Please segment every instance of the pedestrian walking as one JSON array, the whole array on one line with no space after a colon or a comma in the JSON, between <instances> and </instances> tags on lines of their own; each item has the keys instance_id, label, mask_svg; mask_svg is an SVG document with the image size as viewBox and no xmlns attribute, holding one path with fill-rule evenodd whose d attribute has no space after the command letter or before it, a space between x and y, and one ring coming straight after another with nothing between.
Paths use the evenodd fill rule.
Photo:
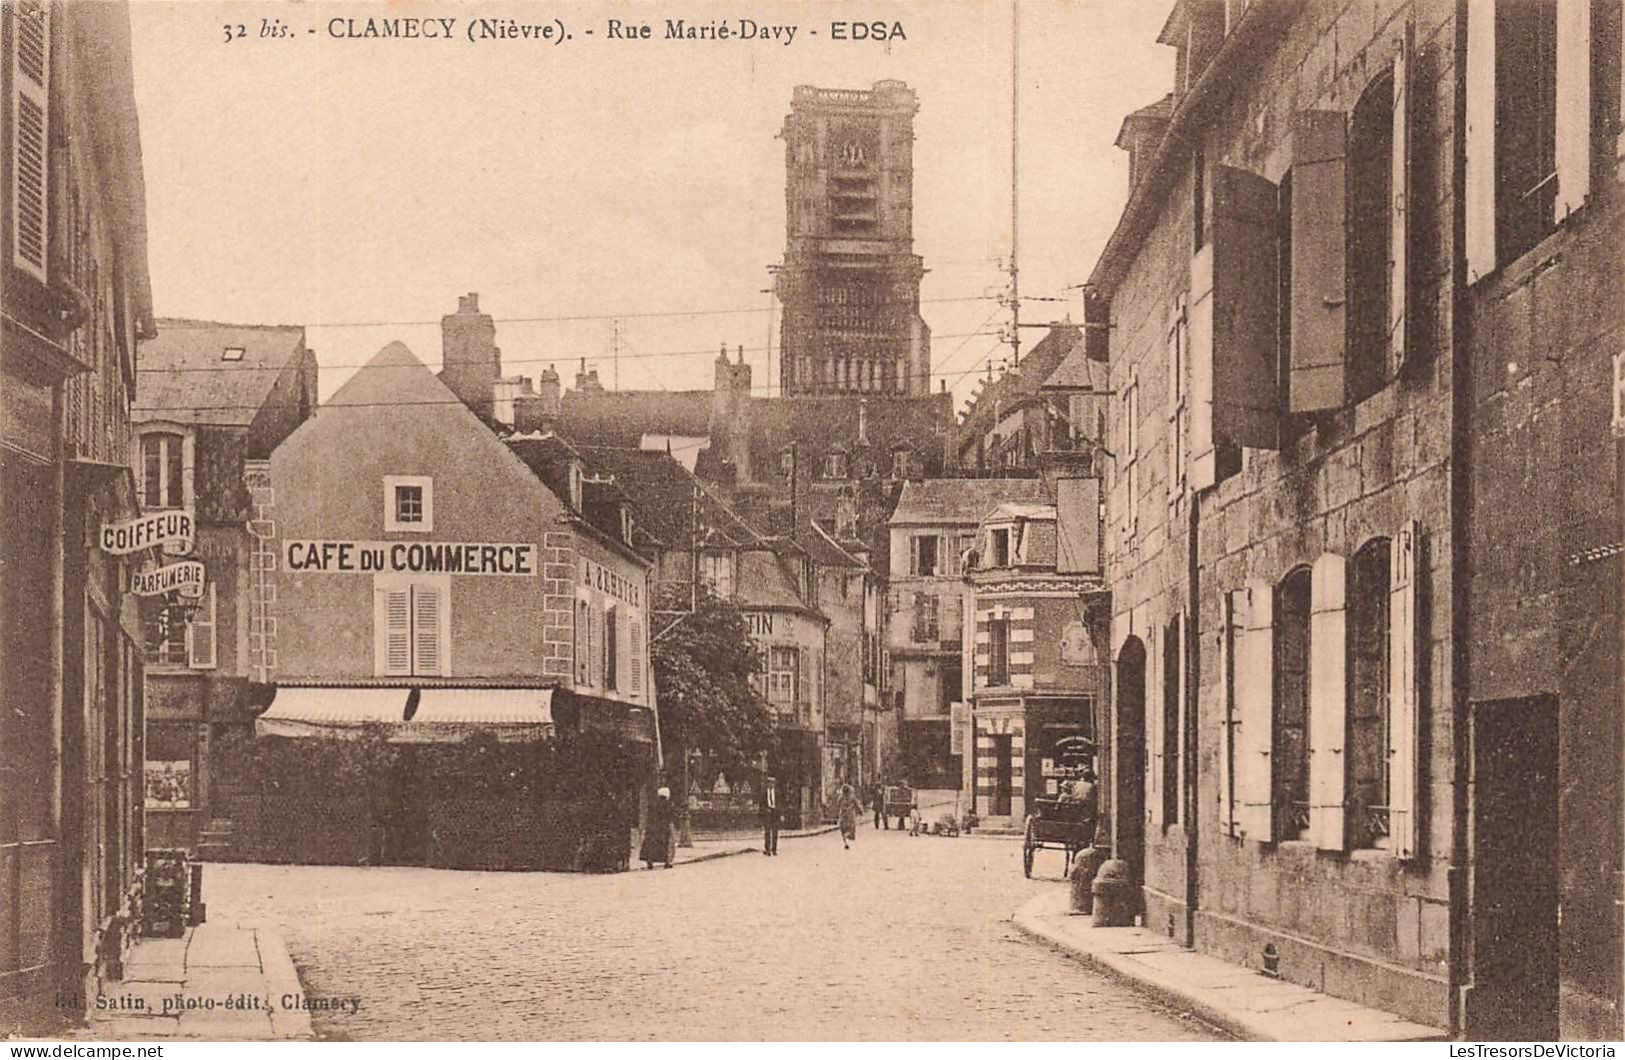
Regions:
<instances>
[{"instance_id":1,"label":"pedestrian walking","mask_svg":"<svg viewBox=\"0 0 1625 1060\"><path fill-rule=\"evenodd\" d=\"M764 831L764 856L776 856L779 832L780 810L775 777L767 776L764 780L763 794L760 806Z\"/></svg>"},{"instance_id":2,"label":"pedestrian walking","mask_svg":"<svg viewBox=\"0 0 1625 1060\"><path fill-rule=\"evenodd\" d=\"M890 830L889 820L886 816L884 807L885 795L885 785L883 779L874 784L872 791L872 802L874 821L874 825L876 829L884 828Z\"/></svg>"},{"instance_id":3,"label":"pedestrian walking","mask_svg":"<svg viewBox=\"0 0 1625 1060\"><path fill-rule=\"evenodd\" d=\"M655 862L662 861L667 869L672 868L675 845L675 813L671 801L669 788L662 786L657 790L655 799L649 807L648 818L640 849L640 859L645 862L646 869L652 869Z\"/></svg>"},{"instance_id":4,"label":"pedestrian walking","mask_svg":"<svg viewBox=\"0 0 1625 1060\"><path fill-rule=\"evenodd\" d=\"M849 849L851 842L855 841L857 826L856 821L861 810L861 806L853 788L850 784L842 784L837 797L835 809L843 841L843 848Z\"/></svg>"}]
</instances>

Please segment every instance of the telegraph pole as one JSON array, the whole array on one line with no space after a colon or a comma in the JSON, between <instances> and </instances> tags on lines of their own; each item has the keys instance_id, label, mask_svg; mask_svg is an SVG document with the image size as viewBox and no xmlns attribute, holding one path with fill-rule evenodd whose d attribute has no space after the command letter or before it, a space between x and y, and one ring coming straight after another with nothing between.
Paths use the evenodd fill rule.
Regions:
<instances>
[{"instance_id":1,"label":"telegraph pole","mask_svg":"<svg viewBox=\"0 0 1625 1060\"><path fill-rule=\"evenodd\" d=\"M1019 367L1021 353L1019 275L1018 261L1019 237L1019 0L1011 0L1011 256L1009 268L1010 282L1011 333L1009 339L1012 350L1012 367Z\"/></svg>"}]
</instances>

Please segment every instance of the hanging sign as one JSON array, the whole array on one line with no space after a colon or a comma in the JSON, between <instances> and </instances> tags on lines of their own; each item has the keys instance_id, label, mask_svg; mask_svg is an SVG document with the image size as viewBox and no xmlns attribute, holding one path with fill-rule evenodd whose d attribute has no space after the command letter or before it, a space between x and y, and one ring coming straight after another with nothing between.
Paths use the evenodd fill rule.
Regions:
<instances>
[{"instance_id":1,"label":"hanging sign","mask_svg":"<svg viewBox=\"0 0 1625 1060\"><path fill-rule=\"evenodd\" d=\"M166 509L123 522L104 524L101 531L101 547L105 553L121 555L160 545L170 554L186 554L191 552L195 523L191 512Z\"/></svg>"},{"instance_id":2,"label":"hanging sign","mask_svg":"<svg viewBox=\"0 0 1625 1060\"><path fill-rule=\"evenodd\" d=\"M130 591L137 596L150 596L174 591L184 598L201 598L204 592L206 577L206 566L200 561L184 561L153 569L133 572Z\"/></svg>"}]
</instances>

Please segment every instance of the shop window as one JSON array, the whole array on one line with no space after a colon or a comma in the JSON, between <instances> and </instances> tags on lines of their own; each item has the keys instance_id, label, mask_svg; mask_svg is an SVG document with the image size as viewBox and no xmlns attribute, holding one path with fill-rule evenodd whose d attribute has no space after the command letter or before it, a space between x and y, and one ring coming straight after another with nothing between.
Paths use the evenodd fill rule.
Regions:
<instances>
[{"instance_id":1,"label":"shop window","mask_svg":"<svg viewBox=\"0 0 1625 1060\"><path fill-rule=\"evenodd\" d=\"M375 580L375 673L379 676L447 676L449 672L449 578L443 577L411 581L380 577Z\"/></svg>"},{"instance_id":2,"label":"shop window","mask_svg":"<svg viewBox=\"0 0 1625 1060\"><path fill-rule=\"evenodd\" d=\"M1010 658L1010 622L1008 618L1000 617L992 619L989 623L989 660L988 685L996 687L1008 686L1010 682L1009 670Z\"/></svg>"},{"instance_id":3,"label":"shop window","mask_svg":"<svg viewBox=\"0 0 1625 1060\"><path fill-rule=\"evenodd\" d=\"M1349 660L1348 775L1353 843L1360 847L1385 846L1389 831L1389 736L1390 560L1388 539L1373 539L1352 558L1349 574Z\"/></svg>"},{"instance_id":4,"label":"shop window","mask_svg":"<svg viewBox=\"0 0 1625 1060\"><path fill-rule=\"evenodd\" d=\"M426 476L384 476L385 507L384 527L386 531L432 532L434 524L433 483L431 478Z\"/></svg>"},{"instance_id":5,"label":"shop window","mask_svg":"<svg viewBox=\"0 0 1625 1060\"><path fill-rule=\"evenodd\" d=\"M158 431L145 433L141 437L141 504L145 509L180 508L186 506L189 463L187 450L190 439L181 433Z\"/></svg>"},{"instance_id":6,"label":"shop window","mask_svg":"<svg viewBox=\"0 0 1625 1060\"><path fill-rule=\"evenodd\" d=\"M203 597L196 601L162 601L152 608L145 623L145 660L150 666L185 666L195 669L213 669L217 664L217 604L215 584L206 585Z\"/></svg>"},{"instance_id":7,"label":"shop window","mask_svg":"<svg viewBox=\"0 0 1625 1060\"><path fill-rule=\"evenodd\" d=\"M146 757L143 775L145 808L149 810L182 810L194 808L196 800L194 763L196 736L192 725L153 723L148 726Z\"/></svg>"},{"instance_id":8,"label":"shop window","mask_svg":"<svg viewBox=\"0 0 1625 1060\"><path fill-rule=\"evenodd\" d=\"M1310 829L1310 803L1309 780L1310 760L1309 719L1310 697L1309 683L1311 599L1311 570L1305 566L1291 571L1277 588L1274 657L1273 780L1276 838L1286 840L1304 839Z\"/></svg>"},{"instance_id":9,"label":"shop window","mask_svg":"<svg viewBox=\"0 0 1625 1060\"><path fill-rule=\"evenodd\" d=\"M1590 196L1591 113L1591 3L1586 0L1470 0L1467 6L1467 172L1465 214L1469 279L1473 282L1528 251Z\"/></svg>"}]
</instances>

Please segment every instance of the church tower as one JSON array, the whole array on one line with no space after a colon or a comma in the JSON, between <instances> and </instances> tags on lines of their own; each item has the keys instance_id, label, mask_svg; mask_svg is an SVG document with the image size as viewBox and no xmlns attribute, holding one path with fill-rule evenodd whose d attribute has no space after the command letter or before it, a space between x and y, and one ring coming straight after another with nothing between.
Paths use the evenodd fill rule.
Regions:
<instances>
[{"instance_id":1,"label":"church tower","mask_svg":"<svg viewBox=\"0 0 1625 1060\"><path fill-rule=\"evenodd\" d=\"M781 384L785 396L871 393L899 395L930 394L929 330L919 313L919 283L925 271L921 258L912 252L912 148L917 96L905 83L887 80L865 91L797 86L780 136L785 142L787 243L783 263L776 267L776 292L783 306Z\"/></svg>"}]
</instances>

